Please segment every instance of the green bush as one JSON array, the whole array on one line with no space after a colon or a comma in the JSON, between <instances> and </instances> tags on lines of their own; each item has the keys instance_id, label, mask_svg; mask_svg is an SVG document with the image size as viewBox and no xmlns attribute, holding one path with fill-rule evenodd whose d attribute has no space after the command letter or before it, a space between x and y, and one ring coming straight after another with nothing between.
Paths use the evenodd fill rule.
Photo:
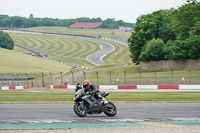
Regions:
<instances>
[{"instance_id":1,"label":"green bush","mask_svg":"<svg viewBox=\"0 0 200 133\"><path fill-rule=\"evenodd\" d=\"M146 44L144 51L140 54L140 58L139 56L140 61L146 61L155 60L153 61L163 60L164 58L164 44L163 40L162 40L158 38L159 39L153 39L147 43L147 46Z\"/></svg>"},{"instance_id":2,"label":"green bush","mask_svg":"<svg viewBox=\"0 0 200 133\"><path fill-rule=\"evenodd\" d=\"M8 34L3 32L4 31L0 31L0 47L7 49L8 49L12 50L14 47L14 43L12 39Z\"/></svg>"}]
</instances>

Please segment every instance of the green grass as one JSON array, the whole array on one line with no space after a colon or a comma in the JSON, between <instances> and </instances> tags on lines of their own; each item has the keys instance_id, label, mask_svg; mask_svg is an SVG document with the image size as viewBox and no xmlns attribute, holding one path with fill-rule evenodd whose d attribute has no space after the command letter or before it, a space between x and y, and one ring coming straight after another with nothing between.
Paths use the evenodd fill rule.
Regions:
<instances>
[{"instance_id":1,"label":"green grass","mask_svg":"<svg viewBox=\"0 0 200 133\"><path fill-rule=\"evenodd\" d=\"M110 94L107 98L108 101L115 102L124 102L133 103L144 102L160 103L164 102L171 103L175 102L179 103L186 102L200 102L200 92L127 92L129 93L123 92L119 93L115 92L114 93L110 93ZM4 91L0 91L0 103L73 103L73 101L74 93L30 93L14 92Z\"/></svg>"},{"instance_id":2,"label":"green grass","mask_svg":"<svg viewBox=\"0 0 200 133\"><path fill-rule=\"evenodd\" d=\"M30 55L23 54L23 53L12 50L8 50L1 48L0 49L0 73L28 73L45 72L49 72L56 73L69 71L71 68L70 66L55 62L46 60L41 58L37 58Z\"/></svg>"},{"instance_id":3,"label":"green grass","mask_svg":"<svg viewBox=\"0 0 200 133\"><path fill-rule=\"evenodd\" d=\"M101 35L103 37L115 38L119 38L120 36L120 35L116 30L104 29L72 29L65 27L35 27L33 28L26 28L23 30L37 31L44 32L59 33L73 34L84 35L97 36Z\"/></svg>"},{"instance_id":4,"label":"green grass","mask_svg":"<svg viewBox=\"0 0 200 133\"><path fill-rule=\"evenodd\" d=\"M107 42L111 44L115 47L115 51L114 51L103 58L103 61L107 63L107 64L112 63L114 63L118 65L121 64L129 64L131 63L130 52L127 46L123 44L118 43L110 41L104 41Z\"/></svg>"},{"instance_id":5,"label":"green grass","mask_svg":"<svg viewBox=\"0 0 200 133\"><path fill-rule=\"evenodd\" d=\"M95 52L100 50L100 48L97 44L87 41L76 38L70 37L55 36L47 35L24 34L14 33L9 33L10 35L13 39L15 43L27 47L31 49L36 49L47 53L48 55L48 57L55 59L59 61L66 62L73 65L80 65L90 67L94 67L94 65L86 61L86 57L91 54Z\"/></svg>"}]
</instances>

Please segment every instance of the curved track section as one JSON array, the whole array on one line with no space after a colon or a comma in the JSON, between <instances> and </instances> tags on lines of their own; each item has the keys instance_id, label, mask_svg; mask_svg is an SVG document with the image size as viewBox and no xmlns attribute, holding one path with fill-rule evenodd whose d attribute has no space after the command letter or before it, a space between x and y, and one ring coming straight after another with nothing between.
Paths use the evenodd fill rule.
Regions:
<instances>
[{"instance_id":1,"label":"curved track section","mask_svg":"<svg viewBox=\"0 0 200 133\"><path fill-rule=\"evenodd\" d=\"M93 42L97 44L101 47L101 50L88 56L87 56L86 60L89 62L98 66L105 64L106 63L102 60L103 58L104 57L108 54L114 51L115 49L116 48L112 45L108 43L101 41L93 39L87 38L83 38L86 40Z\"/></svg>"}]
</instances>

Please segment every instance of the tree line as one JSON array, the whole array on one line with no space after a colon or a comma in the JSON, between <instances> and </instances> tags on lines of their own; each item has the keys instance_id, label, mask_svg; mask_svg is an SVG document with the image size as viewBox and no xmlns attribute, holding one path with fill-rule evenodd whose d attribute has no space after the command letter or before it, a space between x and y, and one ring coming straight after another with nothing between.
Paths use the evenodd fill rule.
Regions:
<instances>
[{"instance_id":1,"label":"tree line","mask_svg":"<svg viewBox=\"0 0 200 133\"><path fill-rule=\"evenodd\" d=\"M151 14L143 15L138 18L134 28L134 31L129 39L129 46L131 53L131 58L134 63L139 64L140 61L149 62L147 61L170 60L179 60L192 59L196 59L200 58L200 3L195 0L187 0L187 4L183 5L177 9L163 10L156 11Z\"/></svg>"},{"instance_id":2,"label":"tree line","mask_svg":"<svg viewBox=\"0 0 200 133\"><path fill-rule=\"evenodd\" d=\"M101 27L99 28L103 28L116 29L120 26L134 27L132 23L128 23L121 20L116 21L115 19L111 18L105 19L107 20L103 20L100 18L89 18L85 17L73 19L63 19L45 18L35 18L34 19L33 14L30 14L29 18L22 17L18 16L11 16L11 17L7 15L0 15L0 27L15 28L26 28L30 27L47 26L54 26L67 27L77 22L98 22L102 23Z\"/></svg>"}]
</instances>

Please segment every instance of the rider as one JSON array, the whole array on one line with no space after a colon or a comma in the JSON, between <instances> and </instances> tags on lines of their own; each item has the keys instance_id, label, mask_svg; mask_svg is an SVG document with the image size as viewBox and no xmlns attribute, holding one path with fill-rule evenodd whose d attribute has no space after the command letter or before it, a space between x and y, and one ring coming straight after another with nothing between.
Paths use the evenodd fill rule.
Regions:
<instances>
[{"instance_id":1,"label":"rider","mask_svg":"<svg viewBox=\"0 0 200 133\"><path fill-rule=\"evenodd\" d=\"M105 105L107 102L103 96L102 98L102 93L94 86L96 85L91 84L91 82L89 80L85 80L83 83L84 92L90 92L91 93L98 98L99 98L104 101Z\"/></svg>"}]
</instances>

